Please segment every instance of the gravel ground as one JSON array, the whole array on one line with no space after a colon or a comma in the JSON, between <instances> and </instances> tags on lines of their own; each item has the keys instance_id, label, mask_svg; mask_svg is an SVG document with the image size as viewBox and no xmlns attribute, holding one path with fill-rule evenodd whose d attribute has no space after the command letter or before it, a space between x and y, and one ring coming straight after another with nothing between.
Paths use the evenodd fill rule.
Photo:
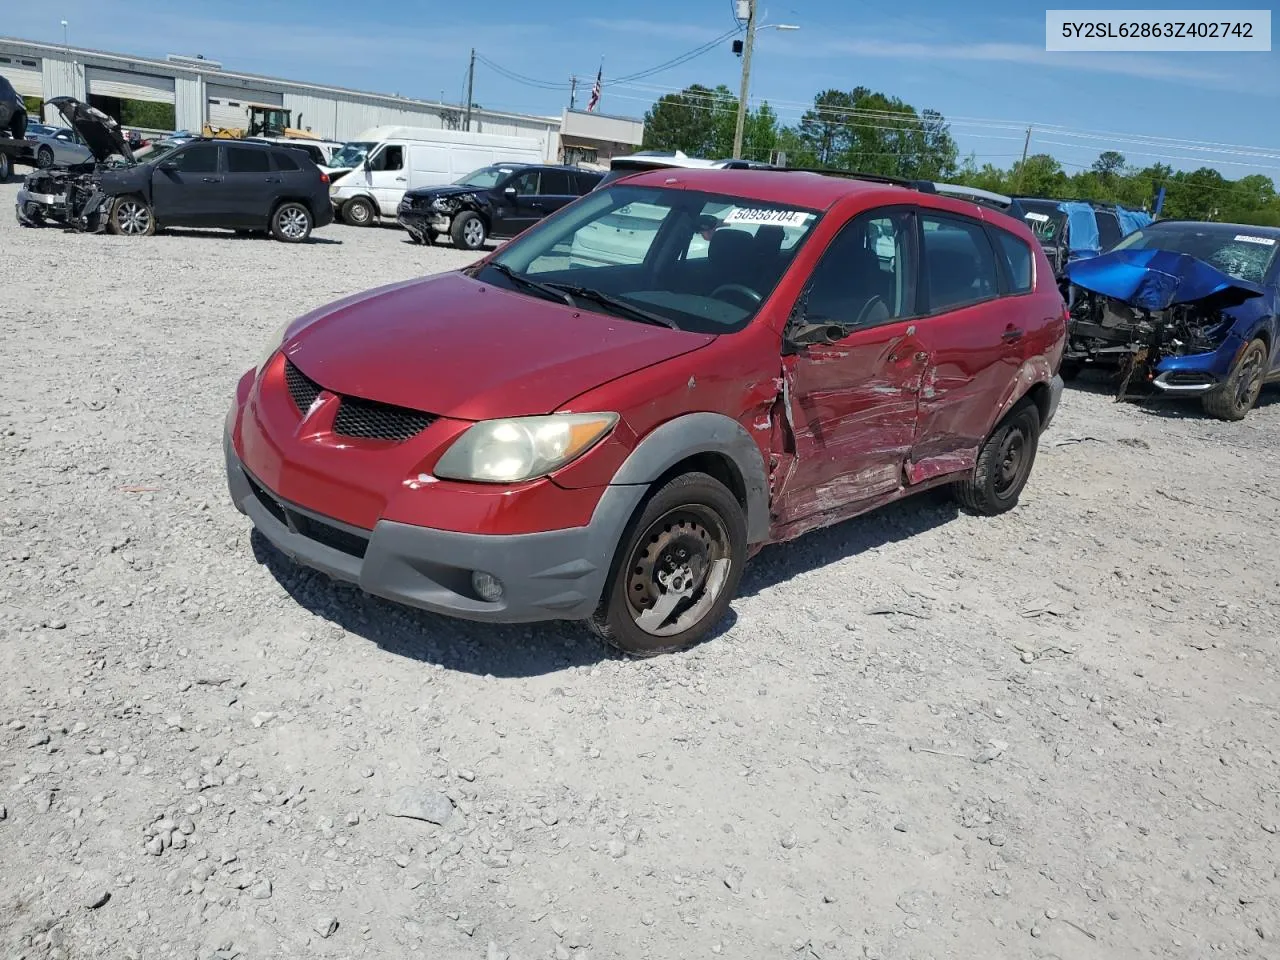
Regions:
<instances>
[{"instance_id":1,"label":"gravel ground","mask_svg":"<svg viewBox=\"0 0 1280 960\"><path fill-rule=\"evenodd\" d=\"M1069 388L1019 509L999 519L972 519L930 495L762 553L749 568L728 629L692 652L641 662L613 658L577 627L484 628L399 608L291 566L255 537L226 498L219 439L235 380L282 321L351 291L465 263L458 251L414 247L395 229L324 228L307 247L197 232L133 240L16 227L13 182L0 187L0 267L7 286L0 327L0 773L0 956L26 958L686 958L1278 957L1280 930L1276 522L1280 408L1272 395L1240 425L1202 420L1194 408L1113 404L1100 384Z\"/></svg>"}]
</instances>

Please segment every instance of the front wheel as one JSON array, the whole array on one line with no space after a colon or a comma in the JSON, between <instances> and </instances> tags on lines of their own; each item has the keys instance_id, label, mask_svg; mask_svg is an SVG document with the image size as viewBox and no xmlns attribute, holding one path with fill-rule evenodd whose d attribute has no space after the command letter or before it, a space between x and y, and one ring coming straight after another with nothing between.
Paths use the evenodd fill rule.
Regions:
<instances>
[{"instance_id":1,"label":"front wheel","mask_svg":"<svg viewBox=\"0 0 1280 960\"><path fill-rule=\"evenodd\" d=\"M980 515L991 516L1006 512L1015 506L1029 476L1037 453L1041 419L1035 405L1025 400L1010 412L983 444L971 475L953 486L953 493L958 502L969 512Z\"/></svg>"},{"instance_id":2,"label":"front wheel","mask_svg":"<svg viewBox=\"0 0 1280 960\"><path fill-rule=\"evenodd\" d=\"M475 212L466 211L457 215L454 219L451 228L451 235L454 245L459 248L472 251L481 249L484 245L487 233L484 222Z\"/></svg>"},{"instance_id":3,"label":"front wheel","mask_svg":"<svg viewBox=\"0 0 1280 960\"><path fill-rule=\"evenodd\" d=\"M278 241L290 243L299 243L307 240L312 231L313 221L310 211L303 204L295 202L285 202L278 207L271 219L271 233Z\"/></svg>"},{"instance_id":4,"label":"front wheel","mask_svg":"<svg viewBox=\"0 0 1280 960\"><path fill-rule=\"evenodd\" d=\"M1223 386L1202 398L1203 409L1210 415L1225 421L1241 421L1257 401L1265 378L1267 353L1266 345L1260 338L1251 341L1239 358Z\"/></svg>"},{"instance_id":5,"label":"front wheel","mask_svg":"<svg viewBox=\"0 0 1280 960\"><path fill-rule=\"evenodd\" d=\"M369 226L375 218L374 208L370 202L363 198L354 198L346 203L342 209L343 218L348 225L357 226Z\"/></svg>"},{"instance_id":6,"label":"front wheel","mask_svg":"<svg viewBox=\"0 0 1280 960\"><path fill-rule=\"evenodd\" d=\"M112 232L118 235L132 237L153 235L155 231L155 219L151 206L138 196L126 196L118 199L113 203L109 219L109 225Z\"/></svg>"},{"instance_id":7,"label":"front wheel","mask_svg":"<svg viewBox=\"0 0 1280 960\"><path fill-rule=\"evenodd\" d=\"M672 479L651 497L640 514L632 523L619 548L600 605L589 623L594 633L616 648L638 658L686 649L701 640L723 618L737 590L746 560L746 519L742 506L727 488L709 475L691 472Z\"/></svg>"},{"instance_id":8,"label":"front wheel","mask_svg":"<svg viewBox=\"0 0 1280 960\"><path fill-rule=\"evenodd\" d=\"M47 145L43 145L37 150L36 162L39 169L46 170L52 167L54 163L54 154L51 148Z\"/></svg>"}]
</instances>

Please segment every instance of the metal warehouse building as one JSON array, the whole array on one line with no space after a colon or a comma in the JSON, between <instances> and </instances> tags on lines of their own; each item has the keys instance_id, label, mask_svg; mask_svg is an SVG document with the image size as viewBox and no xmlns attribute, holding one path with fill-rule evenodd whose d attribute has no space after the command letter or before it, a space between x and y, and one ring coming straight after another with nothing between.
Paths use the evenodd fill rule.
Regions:
<instances>
[{"instance_id":1,"label":"metal warehouse building","mask_svg":"<svg viewBox=\"0 0 1280 960\"><path fill-rule=\"evenodd\" d=\"M93 104L126 124L145 129L199 131L206 122L215 127L245 127L247 104L281 107L292 111L292 123L325 138L346 141L372 126L456 127L462 119L460 106L223 70L219 63L196 57L174 56L161 60L0 37L0 74L10 79L20 95L41 103L57 96L71 96ZM602 159L618 149L627 153L641 142L642 123L567 111L565 117L534 116L473 109L471 129L475 132L532 137L543 140L546 160L561 161L564 148L581 158L580 146L598 142ZM128 113L165 119L172 123L126 122ZM562 121L574 127L571 143L561 146ZM43 111L31 110L33 119Z\"/></svg>"}]
</instances>

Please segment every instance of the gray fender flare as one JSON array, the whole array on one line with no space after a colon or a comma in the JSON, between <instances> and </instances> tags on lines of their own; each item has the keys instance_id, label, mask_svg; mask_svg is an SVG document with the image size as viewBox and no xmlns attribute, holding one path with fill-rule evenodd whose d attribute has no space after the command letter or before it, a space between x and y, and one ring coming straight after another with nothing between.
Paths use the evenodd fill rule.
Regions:
<instances>
[{"instance_id":1,"label":"gray fender flare","mask_svg":"<svg viewBox=\"0 0 1280 960\"><path fill-rule=\"evenodd\" d=\"M747 539L750 544L767 540L770 526L768 478L765 461L755 441L739 422L720 413L699 412L680 416L657 427L642 440L622 464L611 481L612 485L650 485L679 462L691 456L707 453L721 454L734 465L744 484L747 507Z\"/></svg>"}]
</instances>

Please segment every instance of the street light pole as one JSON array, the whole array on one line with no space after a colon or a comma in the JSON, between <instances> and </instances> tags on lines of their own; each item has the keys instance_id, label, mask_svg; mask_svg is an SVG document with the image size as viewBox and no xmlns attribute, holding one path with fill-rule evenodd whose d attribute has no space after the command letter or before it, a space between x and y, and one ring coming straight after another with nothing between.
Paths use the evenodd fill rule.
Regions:
<instances>
[{"instance_id":1,"label":"street light pole","mask_svg":"<svg viewBox=\"0 0 1280 960\"><path fill-rule=\"evenodd\" d=\"M733 148L733 159L741 159L742 147L749 89L751 61L756 27L756 0L747 0L748 13L747 20L747 28L743 51L741 82Z\"/></svg>"}]
</instances>

